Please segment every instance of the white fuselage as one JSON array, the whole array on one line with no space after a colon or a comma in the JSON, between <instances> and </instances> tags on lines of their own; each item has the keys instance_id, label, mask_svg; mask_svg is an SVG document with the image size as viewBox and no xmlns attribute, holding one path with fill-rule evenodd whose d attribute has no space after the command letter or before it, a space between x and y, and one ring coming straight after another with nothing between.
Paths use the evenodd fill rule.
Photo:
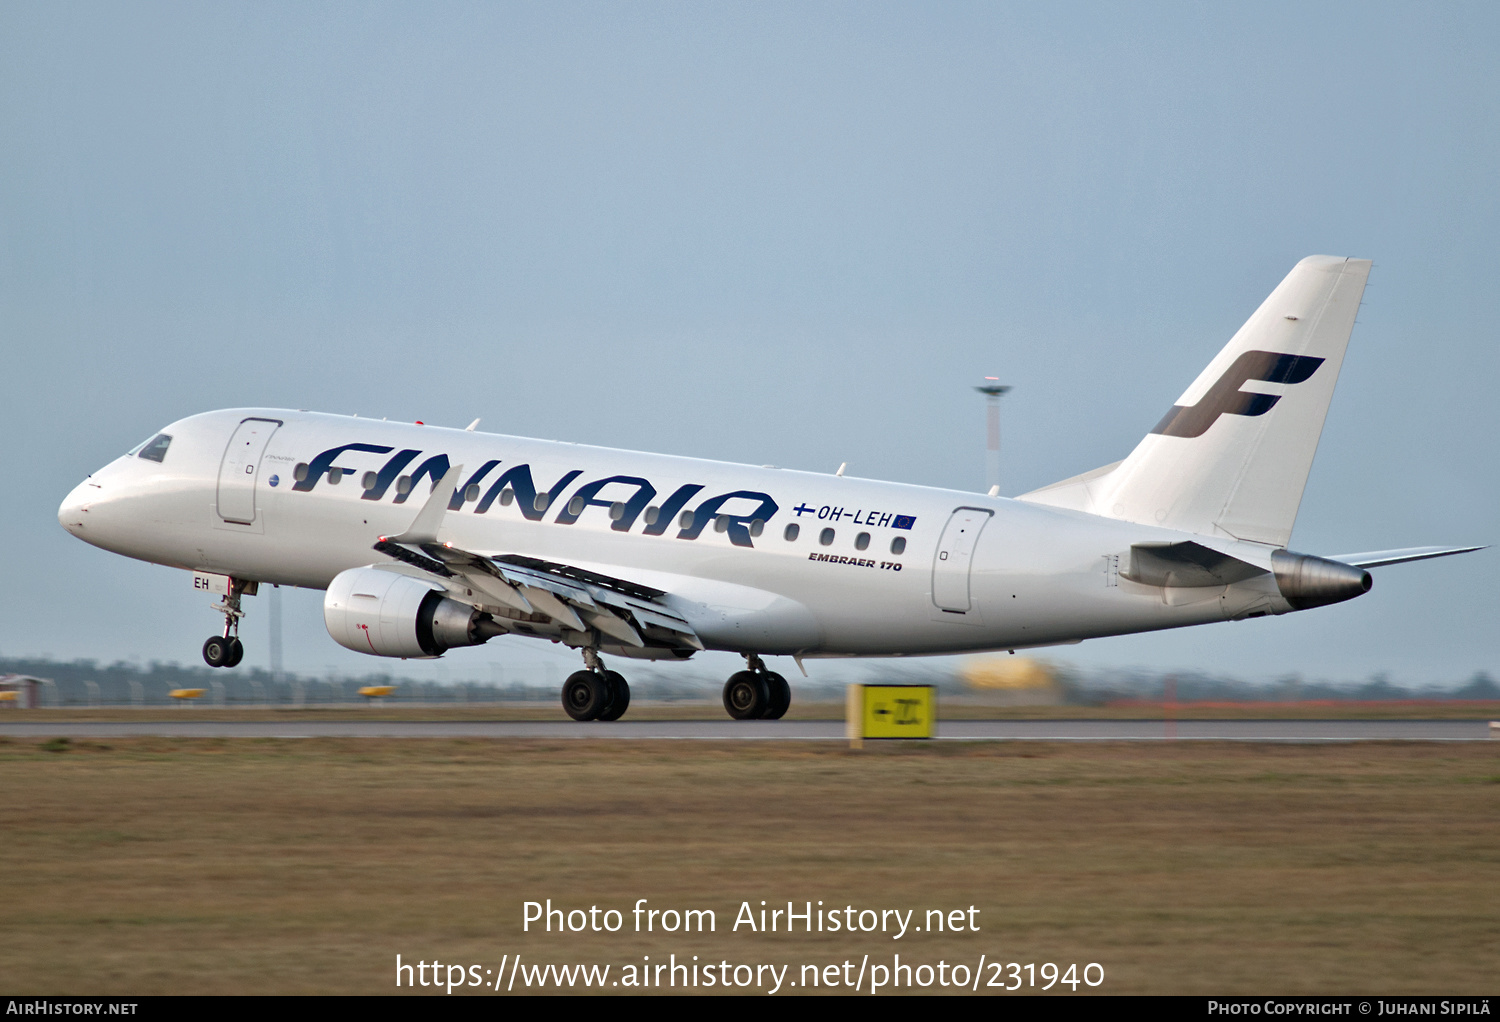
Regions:
<instances>
[{"instance_id":1,"label":"white fuselage","mask_svg":"<svg viewBox=\"0 0 1500 1022\"><path fill-rule=\"evenodd\" d=\"M1195 535L1019 501L933 488L315 413L237 408L191 416L163 429L171 442L160 462L127 455L100 469L70 494L58 513L64 527L87 542L134 558L241 579L322 589L345 569L391 562L371 545L407 529L448 466L463 465L462 484L442 521L441 540L483 554L520 554L598 572L665 591L708 648L806 656L916 655L1028 647L1289 611L1270 573L1227 586L1178 589L1139 584L1122 578L1132 544L1195 540L1269 568L1272 546Z\"/></svg>"}]
</instances>

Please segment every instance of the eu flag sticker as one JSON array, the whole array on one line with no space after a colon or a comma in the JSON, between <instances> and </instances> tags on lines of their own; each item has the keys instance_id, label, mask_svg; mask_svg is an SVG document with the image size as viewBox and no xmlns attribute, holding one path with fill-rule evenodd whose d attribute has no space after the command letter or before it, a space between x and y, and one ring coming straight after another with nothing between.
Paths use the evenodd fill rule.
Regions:
<instances>
[{"instance_id":1,"label":"eu flag sticker","mask_svg":"<svg viewBox=\"0 0 1500 1022\"><path fill-rule=\"evenodd\" d=\"M896 529L909 530L913 527L915 520L915 516L896 515L892 523L892 527Z\"/></svg>"}]
</instances>

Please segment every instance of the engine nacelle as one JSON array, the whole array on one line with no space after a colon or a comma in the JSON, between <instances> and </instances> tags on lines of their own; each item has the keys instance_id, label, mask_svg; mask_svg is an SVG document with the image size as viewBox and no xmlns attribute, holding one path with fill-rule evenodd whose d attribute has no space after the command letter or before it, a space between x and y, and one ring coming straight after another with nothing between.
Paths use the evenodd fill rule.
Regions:
<instances>
[{"instance_id":1,"label":"engine nacelle","mask_svg":"<svg viewBox=\"0 0 1500 1022\"><path fill-rule=\"evenodd\" d=\"M407 658L436 657L452 647L480 644L506 630L487 614L447 596L435 583L371 566L343 571L331 581L324 598L325 625L332 638L345 648L372 655Z\"/></svg>"},{"instance_id":2,"label":"engine nacelle","mask_svg":"<svg viewBox=\"0 0 1500 1022\"><path fill-rule=\"evenodd\" d=\"M1345 563L1310 555L1297 554L1284 550L1277 550L1272 555L1272 564L1275 581L1282 595L1295 610L1303 610L1352 599L1369 591L1372 586L1372 579L1368 571Z\"/></svg>"}]
</instances>

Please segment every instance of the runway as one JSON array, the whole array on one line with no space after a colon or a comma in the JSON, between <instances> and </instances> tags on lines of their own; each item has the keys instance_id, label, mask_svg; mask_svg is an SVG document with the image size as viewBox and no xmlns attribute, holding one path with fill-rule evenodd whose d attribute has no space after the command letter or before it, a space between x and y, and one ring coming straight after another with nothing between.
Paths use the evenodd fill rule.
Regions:
<instances>
[{"instance_id":1,"label":"runway","mask_svg":"<svg viewBox=\"0 0 1500 1022\"><path fill-rule=\"evenodd\" d=\"M119 722L0 722L0 736L15 738L115 738L149 736L192 738L312 738L316 737L667 740L731 740L846 741L843 721L620 721L611 723L559 721L453 721L449 722L357 721L221 722L177 720ZM1008 720L1004 721L940 721L937 739L974 741L1155 741L1170 740L1291 742L1412 741L1487 741L1493 736L1488 721L1422 720L1199 720L1168 722L1160 720Z\"/></svg>"}]
</instances>

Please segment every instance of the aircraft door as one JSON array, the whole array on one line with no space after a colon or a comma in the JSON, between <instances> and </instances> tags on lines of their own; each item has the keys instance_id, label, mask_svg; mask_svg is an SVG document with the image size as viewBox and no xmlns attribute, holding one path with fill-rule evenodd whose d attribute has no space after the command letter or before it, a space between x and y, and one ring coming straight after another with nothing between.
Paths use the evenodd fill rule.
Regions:
<instances>
[{"instance_id":1,"label":"aircraft door","mask_svg":"<svg viewBox=\"0 0 1500 1022\"><path fill-rule=\"evenodd\" d=\"M975 548L981 531L992 515L991 511L975 508L959 508L952 513L940 539L933 567L932 598L935 605L942 610L962 613L970 610L970 569Z\"/></svg>"},{"instance_id":2,"label":"aircraft door","mask_svg":"<svg viewBox=\"0 0 1500 1022\"><path fill-rule=\"evenodd\" d=\"M272 435L281 423L276 420L249 418L240 423L229 442L222 460L217 483L217 507L219 516L225 521L243 524L253 524L256 512L255 491L261 457Z\"/></svg>"}]
</instances>

